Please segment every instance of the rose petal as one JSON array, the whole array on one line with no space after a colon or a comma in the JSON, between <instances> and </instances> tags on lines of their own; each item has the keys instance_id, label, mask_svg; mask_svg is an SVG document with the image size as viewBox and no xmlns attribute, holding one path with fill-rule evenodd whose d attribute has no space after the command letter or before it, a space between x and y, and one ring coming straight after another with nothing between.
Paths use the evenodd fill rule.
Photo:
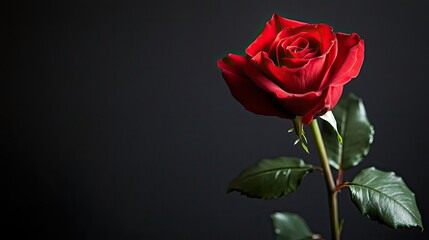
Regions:
<instances>
[{"instance_id":1,"label":"rose petal","mask_svg":"<svg viewBox=\"0 0 429 240\"><path fill-rule=\"evenodd\" d=\"M343 86L342 85L340 86L331 86L330 85L329 90L324 102L325 102L325 109L319 110L320 111L315 113L317 114L315 115L320 116L324 114L328 111L332 110L337 104L342 94L343 90Z\"/></svg>"},{"instance_id":2,"label":"rose petal","mask_svg":"<svg viewBox=\"0 0 429 240\"><path fill-rule=\"evenodd\" d=\"M288 114L274 101L277 101L268 94L255 85L251 80L245 77L237 75L231 72L225 71L222 74L229 88L231 93L234 97L238 101L248 110L256 114L271 116L278 116L282 118L292 119L295 116Z\"/></svg>"},{"instance_id":3,"label":"rose petal","mask_svg":"<svg viewBox=\"0 0 429 240\"><path fill-rule=\"evenodd\" d=\"M321 90L325 89L327 85L325 84L329 81L328 77L332 67L336 59L338 51L338 41L335 39L332 46L328 51L326 54L325 66L324 70L323 70L325 74L322 81L321 82L319 88L319 90Z\"/></svg>"},{"instance_id":4,"label":"rose petal","mask_svg":"<svg viewBox=\"0 0 429 240\"><path fill-rule=\"evenodd\" d=\"M238 55L232 54L228 54L227 56L218 61L218 67L222 69L224 71L228 71L239 75L243 75L243 71L242 67L248 64L249 59L245 57Z\"/></svg>"},{"instance_id":5,"label":"rose petal","mask_svg":"<svg viewBox=\"0 0 429 240\"><path fill-rule=\"evenodd\" d=\"M319 44L318 39L320 38L318 34L315 32L305 33L307 32L301 32L291 36L288 35L288 33L287 29L280 32L273 43L272 43L270 47L269 54L272 57L276 55L275 51L279 51L279 47L285 48L293 44L293 42L300 38L302 38L306 39L309 43L309 47L312 48L319 48Z\"/></svg>"},{"instance_id":6,"label":"rose petal","mask_svg":"<svg viewBox=\"0 0 429 240\"><path fill-rule=\"evenodd\" d=\"M301 58L307 54L310 51L309 44L308 40L300 37L301 38L296 39L291 45L287 46L283 46L288 52L292 57L297 58Z\"/></svg>"},{"instance_id":7,"label":"rose petal","mask_svg":"<svg viewBox=\"0 0 429 240\"><path fill-rule=\"evenodd\" d=\"M276 38L277 34L282 30L287 28L299 26L306 24L304 23L284 18L274 13L271 20L266 23L265 27L261 33L250 46L246 49L246 53L251 57L255 56L258 52L263 51L268 52L271 45Z\"/></svg>"},{"instance_id":8,"label":"rose petal","mask_svg":"<svg viewBox=\"0 0 429 240\"><path fill-rule=\"evenodd\" d=\"M233 96L248 110L257 114L277 116L290 119L297 115L303 116L310 111L324 99L321 91L317 92L313 91L301 94L297 93L288 93L266 77L248 58L241 56L230 54L218 62L218 66L223 70L223 75L228 85ZM257 55L262 55L262 53Z\"/></svg>"},{"instance_id":9,"label":"rose petal","mask_svg":"<svg viewBox=\"0 0 429 240\"><path fill-rule=\"evenodd\" d=\"M305 114L301 120L303 124L310 124L312 120L313 120L315 116L320 116L331 110L335 107L339 100L341 96L343 90L343 86L339 86L332 86L325 90L320 98L325 100L319 102L316 106Z\"/></svg>"},{"instance_id":10,"label":"rose petal","mask_svg":"<svg viewBox=\"0 0 429 240\"><path fill-rule=\"evenodd\" d=\"M260 52L252 59L264 73L276 82L280 86L286 91L290 93L295 93L302 94L307 92L316 91L319 89L320 83L324 74L323 70L325 65L325 55L320 56L316 58L308 59L306 64L299 68L289 68L285 66L278 67L274 63L268 56L268 54L264 52Z\"/></svg>"},{"instance_id":11,"label":"rose petal","mask_svg":"<svg viewBox=\"0 0 429 240\"><path fill-rule=\"evenodd\" d=\"M290 119L295 117L288 113L281 107L273 96L261 89L250 79L243 73L242 69L246 63L246 58L231 54L226 57L218 61L218 65L222 70L222 74L229 88L232 95L248 110L256 114L273 116L277 116Z\"/></svg>"},{"instance_id":12,"label":"rose petal","mask_svg":"<svg viewBox=\"0 0 429 240\"><path fill-rule=\"evenodd\" d=\"M307 39L300 37L298 38L293 42L292 43L290 46L294 46L302 48L304 48L308 47L309 42L308 41Z\"/></svg>"},{"instance_id":13,"label":"rose petal","mask_svg":"<svg viewBox=\"0 0 429 240\"><path fill-rule=\"evenodd\" d=\"M313 109L315 108L313 107L319 105L320 100L321 101L323 102L323 97L321 97L322 92L308 92L310 93L300 94L292 94L291 93L292 97L283 99L279 99L279 100L281 104L285 109L289 109L293 110L293 114L297 115L298 116L304 116Z\"/></svg>"},{"instance_id":14,"label":"rose petal","mask_svg":"<svg viewBox=\"0 0 429 240\"><path fill-rule=\"evenodd\" d=\"M302 58L305 59L310 59L315 57L318 53L318 51L316 51L313 49L308 49L310 50L306 53L305 54Z\"/></svg>"},{"instance_id":15,"label":"rose petal","mask_svg":"<svg viewBox=\"0 0 429 240\"><path fill-rule=\"evenodd\" d=\"M295 69L301 68L308 63L309 59L293 58L281 58L279 63L283 66L292 70Z\"/></svg>"},{"instance_id":16,"label":"rose petal","mask_svg":"<svg viewBox=\"0 0 429 240\"><path fill-rule=\"evenodd\" d=\"M343 85L358 75L360 70L363 63L364 55L364 41L355 33L351 34L337 33L338 53L334 63L326 76L324 81L324 85Z\"/></svg>"},{"instance_id":17,"label":"rose petal","mask_svg":"<svg viewBox=\"0 0 429 240\"><path fill-rule=\"evenodd\" d=\"M290 96L290 94L286 92L263 74L248 57L239 56L239 55L230 54L218 62L218 66L222 69L235 73L239 75L245 75L254 82L254 84L258 86L266 92L268 93L272 93L278 98L286 98Z\"/></svg>"},{"instance_id":18,"label":"rose petal","mask_svg":"<svg viewBox=\"0 0 429 240\"><path fill-rule=\"evenodd\" d=\"M314 35L314 33L317 33L316 41L320 44L319 47L321 54L325 53L326 52L330 49L334 42L336 37L331 26L324 24L308 24L300 26L286 29L286 33L289 37L300 33L303 32ZM310 47L314 47L311 44L310 45Z\"/></svg>"}]
</instances>

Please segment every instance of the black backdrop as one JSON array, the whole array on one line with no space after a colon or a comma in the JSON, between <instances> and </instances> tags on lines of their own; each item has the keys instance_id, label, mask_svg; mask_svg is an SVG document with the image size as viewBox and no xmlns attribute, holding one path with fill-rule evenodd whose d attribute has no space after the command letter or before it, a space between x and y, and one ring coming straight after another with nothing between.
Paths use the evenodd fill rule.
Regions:
<instances>
[{"instance_id":1,"label":"black backdrop","mask_svg":"<svg viewBox=\"0 0 429 240\"><path fill-rule=\"evenodd\" d=\"M174 0L168 1L16 1L5 3L7 15L3 16L5 46L1 84L0 120L1 158L3 174L3 214L8 232L25 239L274 239L269 214L280 209L300 213L316 232L329 233L327 202L323 178L318 174L311 174L304 181L298 191L285 198L271 201L248 199L238 195L225 193L228 182L243 168L264 157L296 155L306 158L310 163L317 164L317 159L292 146L294 137L286 132L292 123L278 118L258 116L246 111L232 98L216 64L216 60L230 52L241 54L275 12L289 18L315 23L322 22L332 25L335 31L359 33L366 41L365 61L360 76L348 84L344 92L354 92L364 99L369 117L376 130L375 141L369 156L359 168L375 165L379 169L397 171L416 194L423 219L427 224L429 194L425 185L428 181L428 139L427 74L429 7L428 1L329 1ZM344 191L340 198L340 214L345 220L343 239L428 239L429 234L415 229L397 231L364 218L350 201L349 191ZM347 180L354 176L357 169L345 174Z\"/></svg>"}]
</instances>

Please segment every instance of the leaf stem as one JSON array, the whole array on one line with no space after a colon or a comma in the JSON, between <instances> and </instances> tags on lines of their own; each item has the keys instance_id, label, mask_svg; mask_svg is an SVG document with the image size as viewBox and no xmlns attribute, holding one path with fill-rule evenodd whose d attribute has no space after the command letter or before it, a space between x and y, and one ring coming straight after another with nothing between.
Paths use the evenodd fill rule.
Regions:
<instances>
[{"instance_id":1,"label":"leaf stem","mask_svg":"<svg viewBox=\"0 0 429 240\"><path fill-rule=\"evenodd\" d=\"M320 171L323 175L323 168L319 166L313 166L313 170L315 170Z\"/></svg>"},{"instance_id":2,"label":"leaf stem","mask_svg":"<svg viewBox=\"0 0 429 240\"><path fill-rule=\"evenodd\" d=\"M340 240L339 220L338 215L337 193L336 189L336 185L330 168L326 151L323 140L318 123L315 118L310 125L317 148L319 156L321 161L327 187L328 191L329 204L330 208L331 232L331 238L334 240Z\"/></svg>"},{"instance_id":3,"label":"leaf stem","mask_svg":"<svg viewBox=\"0 0 429 240\"><path fill-rule=\"evenodd\" d=\"M339 166L337 178L336 183L337 186L341 185L343 180L343 171L342 166Z\"/></svg>"},{"instance_id":4,"label":"leaf stem","mask_svg":"<svg viewBox=\"0 0 429 240\"><path fill-rule=\"evenodd\" d=\"M349 186L350 182L346 182L338 185L337 186L335 189L336 192L339 192L340 190Z\"/></svg>"}]
</instances>

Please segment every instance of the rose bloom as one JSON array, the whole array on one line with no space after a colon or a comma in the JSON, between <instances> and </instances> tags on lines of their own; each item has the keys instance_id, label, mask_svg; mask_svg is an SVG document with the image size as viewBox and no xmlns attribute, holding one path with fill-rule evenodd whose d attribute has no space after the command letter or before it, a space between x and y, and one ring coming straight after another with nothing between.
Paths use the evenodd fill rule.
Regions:
<instances>
[{"instance_id":1,"label":"rose bloom","mask_svg":"<svg viewBox=\"0 0 429 240\"><path fill-rule=\"evenodd\" d=\"M314 117L322 115L335 107L343 91L343 85L359 74L364 58L364 41L356 34L334 33L331 27L325 24L310 24L287 19L275 14L267 23L262 32L246 50L246 56L231 54L218 61L218 65L227 84L233 96L248 110L256 114L274 116L293 120L297 116L302 117L301 121L305 124L310 124Z\"/></svg>"}]
</instances>

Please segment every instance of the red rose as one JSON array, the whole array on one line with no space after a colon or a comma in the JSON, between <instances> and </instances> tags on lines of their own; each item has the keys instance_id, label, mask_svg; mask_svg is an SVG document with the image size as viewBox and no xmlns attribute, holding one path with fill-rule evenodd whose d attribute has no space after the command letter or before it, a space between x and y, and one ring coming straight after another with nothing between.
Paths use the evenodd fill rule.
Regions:
<instances>
[{"instance_id":1,"label":"red rose","mask_svg":"<svg viewBox=\"0 0 429 240\"><path fill-rule=\"evenodd\" d=\"M296 116L302 116L303 124L309 124L315 116L319 116L324 114L335 107L342 93L343 85L358 75L364 59L364 41L356 34L334 33L331 27L325 24L311 24L285 19L275 13L271 20L267 22L262 32L246 50L247 57L231 54L218 61L218 65L222 70L222 74L233 96L248 110L256 114L276 116L293 120Z\"/></svg>"}]
</instances>

